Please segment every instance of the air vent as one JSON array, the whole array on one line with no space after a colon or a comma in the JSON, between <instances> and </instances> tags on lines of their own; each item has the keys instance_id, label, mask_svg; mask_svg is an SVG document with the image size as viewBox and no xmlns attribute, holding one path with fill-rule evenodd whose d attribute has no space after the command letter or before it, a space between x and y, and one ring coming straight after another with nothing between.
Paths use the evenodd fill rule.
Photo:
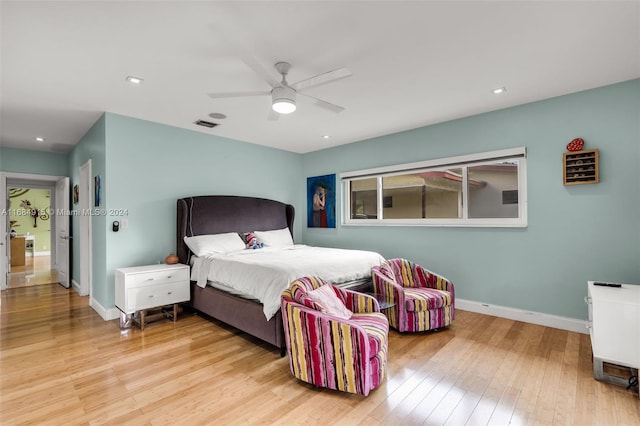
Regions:
<instances>
[{"instance_id":1,"label":"air vent","mask_svg":"<svg viewBox=\"0 0 640 426\"><path fill-rule=\"evenodd\" d=\"M218 123L215 123L203 120L198 120L194 123L197 125L209 128L212 128L218 126Z\"/></svg>"}]
</instances>

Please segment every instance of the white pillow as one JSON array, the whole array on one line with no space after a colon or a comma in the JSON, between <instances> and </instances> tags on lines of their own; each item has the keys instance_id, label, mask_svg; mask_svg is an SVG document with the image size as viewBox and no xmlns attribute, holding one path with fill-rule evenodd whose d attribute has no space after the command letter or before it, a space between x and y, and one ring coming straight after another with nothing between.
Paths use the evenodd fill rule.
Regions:
<instances>
[{"instance_id":1,"label":"white pillow","mask_svg":"<svg viewBox=\"0 0 640 426\"><path fill-rule=\"evenodd\" d=\"M289 228L283 228L283 229L267 231L253 231L258 240L266 246L273 247L283 247L290 246L294 245L294 244Z\"/></svg>"},{"instance_id":2,"label":"white pillow","mask_svg":"<svg viewBox=\"0 0 640 426\"><path fill-rule=\"evenodd\" d=\"M203 256L208 254L221 253L225 253L238 250L242 250L246 248L245 243L237 233L223 233L221 234L217 234L203 235L191 237L184 237L184 241L192 252L197 256Z\"/></svg>"},{"instance_id":3,"label":"white pillow","mask_svg":"<svg viewBox=\"0 0 640 426\"><path fill-rule=\"evenodd\" d=\"M350 319L353 313L348 309L345 306L335 293L331 285L325 284L314 290L307 292L307 296L318 305L323 313L346 319Z\"/></svg>"}]
</instances>

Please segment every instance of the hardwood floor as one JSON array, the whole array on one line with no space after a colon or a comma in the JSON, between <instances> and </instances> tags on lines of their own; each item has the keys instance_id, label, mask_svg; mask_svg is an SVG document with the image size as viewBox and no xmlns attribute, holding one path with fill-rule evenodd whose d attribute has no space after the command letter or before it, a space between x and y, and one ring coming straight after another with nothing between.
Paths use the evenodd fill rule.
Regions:
<instances>
[{"instance_id":1,"label":"hardwood floor","mask_svg":"<svg viewBox=\"0 0 640 426\"><path fill-rule=\"evenodd\" d=\"M50 256L25 256L25 266L12 266L11 271L8 275L7 288L14 288L45 284L57 282L57 271L51 269L51 263Z\"/></svg>"},{"instance_id":2,"label":"hardwood floor","mask_svg":"<svg viewBox=\"0 0 640 426\"><path fill-rule=\"evenodd\" d=\"M368 398L317 388L298 381L290 374L287 358L279 358L279 351L231 328L188 312L181 315L176 323L167 320L152 323L144 329L120 330L117 321L105 322L89 307L87 297L81 297L57 284L10 289L2 293L0 303L0 425L27 424L264 424L469 425L546 424L569 425L640 425L640 401L636 392L593 380L589 336L580 334L457 310L453 327L434 333L410 334L390 333L387 379Z\"/></svg>"}]
</instances>

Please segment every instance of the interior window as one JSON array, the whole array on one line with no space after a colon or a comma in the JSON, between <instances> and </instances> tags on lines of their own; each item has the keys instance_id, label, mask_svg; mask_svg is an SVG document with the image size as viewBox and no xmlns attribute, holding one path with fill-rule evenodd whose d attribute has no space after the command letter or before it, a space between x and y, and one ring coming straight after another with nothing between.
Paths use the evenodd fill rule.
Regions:
<instances>
[{"instance_id":1,"label":"interior window","mask_svg":"<svg viewBox=\"0 0 640 426\"><path fill-rule=\"evenodd\" d=\"M434 160L341 174L346 196L343 205L349 211L344 214L344 224L395 225L399 224L437 226L526 226L526 165L524 148L507 150Z\"/></svg>"}]
</instances>

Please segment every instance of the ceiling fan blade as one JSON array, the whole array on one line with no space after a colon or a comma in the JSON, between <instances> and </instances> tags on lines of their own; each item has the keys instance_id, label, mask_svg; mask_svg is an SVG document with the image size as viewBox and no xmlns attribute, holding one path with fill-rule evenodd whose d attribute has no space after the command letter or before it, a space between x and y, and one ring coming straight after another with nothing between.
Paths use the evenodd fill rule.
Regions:
<instances>
[{"instance_id":1,"label":"ceiling fan blade","mask_svg":"<svg viewBox=\"0 0 640 426\"><path fill-rule=\"evenodd\" d=\"M239 92L217 93L209 93L208 96L214 99L222 98L245 97L258 96L269 95L272 93L269 91L255 91L251 92Z\"/></svg>"},{"instance_id":2,"label":"ceiling fan blade","mask_svg":"<svg viewBox=\"0 0 640 426\"><path fill-rule=\"evenodd\" d=\"M257 61L254 57L248 54L241 53L241 60L259 76L273 88L280 87L282 86L281 82L278 79L277 80L273 74L263 67L261 63Z\"/></svg>"},{"instance_id":3,"label":"ceiling fan blade","mask_svg":"<svg viewBox=\"0 0 640 426\"><path fill-rule=\"evenodd\" d=\"M303 80L289 86L298 91L305 90L310 88L315 87L349 77L353 74L346 68L342 68L325 73Z\"/></svg>"},{"instance_id":4,"label":"ceiling fan blade","mask_svg":"<svg viewBox=\"0 0 640 426\"><path fill-rule=\"evenodd\" d=\"M310 98L311 99L319 106L326 109L336 113L338 113L342 112L345 108L341 106L333 104L329 102L320 99L309 95L307 94L299 93L299 95Z\"/></svg>"}]
</instances>

